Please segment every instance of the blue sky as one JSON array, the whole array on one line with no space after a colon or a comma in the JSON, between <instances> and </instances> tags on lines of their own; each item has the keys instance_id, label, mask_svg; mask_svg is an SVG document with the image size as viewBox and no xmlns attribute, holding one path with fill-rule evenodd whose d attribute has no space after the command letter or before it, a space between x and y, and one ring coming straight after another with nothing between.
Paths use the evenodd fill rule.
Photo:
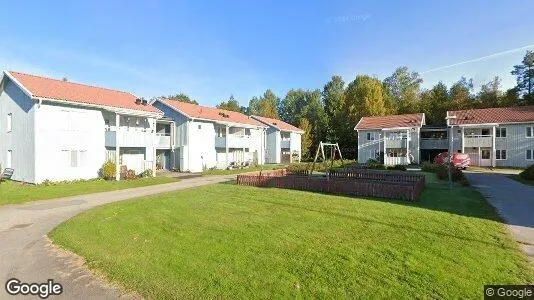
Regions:
<instances>
[{"instance_id":1,"label":"blue sky","mask_svg":"<svg viewBox=\"0 0 534 300\"><path fill-rule=\"evenodd\" d=\"M498 75L503 79L503 89L515 85L515 80L509 73L513 65L519 63L527 49L534 50L531 19L534 2L529 0L505 1L279 1L164 1L150 0L129 2L121 1L53 1L9 1L2 5L2 42L0 46L0 68L21 71L129 91L139 96L148 97L183 92L207 105L215 105L232 94L245 106L251 97L271 88L282 98L290 88L322 88L332 75L342 75L347 83L358 74L368 74L383 78L391 74L396 67L405 65L421 74L426 88L441 80L448 84L458 80L462 76L473 77L476 86Z\"/></svg>"}]
</instances>

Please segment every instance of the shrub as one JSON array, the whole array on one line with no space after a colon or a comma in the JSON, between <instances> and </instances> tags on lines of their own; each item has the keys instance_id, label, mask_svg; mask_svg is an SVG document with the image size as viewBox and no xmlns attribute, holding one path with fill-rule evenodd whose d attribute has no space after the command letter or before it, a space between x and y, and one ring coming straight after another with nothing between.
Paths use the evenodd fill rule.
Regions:
<instances>
[{"instance_id":1,"label":"shrub","mask_svg":"<svg viewBox=\"0 0 534 300\"><path fill-rule=\"evenodd\" d=\"M454 182L458 182L462 183L462 185L468 184L466 179L464 176L462 171L456 168L452 168L451 173L452 181ZM449 178L449 171L446 165L437 165L436 170L436 174L439 180L448 180Z\"/></svg>"},{"instance_id":2,"label":"shrub","mask_svg":"<svg viewBox=\"0 0 534 300\"><path fill-rule=\"evenodd\" d=\"M520 178L527 180L534 180L534 164L533 164L529 166L523 171L519 174Z\"/></svg>"},{"instance_id":3,"label":"shrub","mask_svg":"<svg viewBox=\"0 0 534 300\"><path fill-rule=\"evenodd\" d=\"M285 169L291 172L292 171L304 171L308 170L308 167L312 168L310 164L302 163L297 163L295 164L291 164ZM316 170L317 168L317 163L316 165Z\"/></svg>"},{"instance_id":4,"label":"shrub","mask_svg":"<svg viewBox=\"0 0 534 300\"><path fill-rule=\"evenodd\" d=\"M439 165L429 162L423 162L422 167L421 165L421 170L424 172L430 172L435 173L437 170L439 166Z\"/></svg>"},{"instance_id":5,"label":"shrub","mask_svg":"<svg viewBox=\"0 0 534 300\"><path fill-rule=\"evenodd\" d=\"M389 166L385 168L388 170L393 170L406 171L407 169L408 168L404 165L395 165L393 166Z\"/></svg>"},{"instance_id":6,"label":"shrub","mask_svg":"<svg viewBox=\"0 0 534 300\"><path fill-rule=\"evenodd\" d=\"M116 168L116 164L113 162L109 160L102 165L102 166L99 173L101 177L107 180L114 179L115 177Z\"/></svg>"},{"instance_id":7,"label":"shrub","mask_svg":"<svg viewBox=\"0 0 534 300\"><path fill-rule=\"evenodd\" d=\"M132 179L136 179L137 177L135 172L136 171L131 169L127 171L126 175L126 179L130 180Z\"/></svg>"},{"instance_id":8,"label":"shrub","mask_svg":"<svg viewBox=\"0 0 534 300\"><path fill-rule=\"evenodd\" d=\"M375 169L384 170L387 168L384 165L376 162L370 162L368 163L367 164L367 168L370 169Z\"/></svg>"},{"instance_id":9,"label":"shrub","mask_svg":"<svg viewBox=\"0 0 534 300\"><path fill-rule=\"evenodd\" d=\"M144 170L142 173L141 172L139 176L142 177L152 177L153 173L152 174L152 169L148 169Z\"/></svg>"}]
</instances>

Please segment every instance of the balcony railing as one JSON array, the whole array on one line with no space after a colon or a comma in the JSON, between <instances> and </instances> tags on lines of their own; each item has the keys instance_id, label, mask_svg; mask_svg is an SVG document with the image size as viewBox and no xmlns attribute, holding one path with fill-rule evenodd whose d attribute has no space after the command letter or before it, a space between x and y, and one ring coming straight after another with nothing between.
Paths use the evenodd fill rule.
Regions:
<instances>
[{"instance_id":1,"label":"balcony railing","mask_svg":"<svg viewBox=\"0 0 534 300\"><path fill-rule=\"evenodd\" d=\"M105 146L110 147L116 147L117 141L120 147L154 147L154 134L150 132L132 131L120 131L105 131Z\"/></svg>"},{"instance_id":2,"label":"balcony railing","mask_svg":"<svg viewBox=\"0 0 534 300\"><path fill-rule=\"evenodd\" d=\"M492 136L490 135L464 135L464 147L491 147L492 145Z\"/></svg>"},{"instance_id":3,"label":"balcony railing","mask_svg":"<svg viewBox=\"0 0 534 300\"><path fill-rule=\"evenodd\" d=\"M282 139L280 143L280 147L283 149L289 149L291 144L291 143L290 139Z\"/></svg>"},{"instance_id":4,"label":"balcony railing","mask_svg":"<svg viewBox=\"0 0 534 300\"><path fill-rule=\"evenodd\" d=\"M421 138L420 143L420 148L423 149L448 149L449 143L448 139L446 138Z\"/></svg>"},{"instance_id":5,"label":"balcony railing","mask_svg":"<svg viewBox=\"0 0 534 300\"><path fill-rule=\"evenodd\" d=\"M172 147L171 142L171 138L170 134L164 133L157 133L155 139L155 147L158 148L162 149L163 148L170 148Z\"/></svg>"},{"instance_id":6,"label":"balcony railing","mask_svg":"<svg viewBox=\"0 0 534 300\"><path fill-rule=\"evenodd\" d=\"M218 148L225 148L226 146L226 142L228 142L228 148L250 148L251 146L251 140L250 136L246 135L242 136L234 135L229 135L227 136L219 137L215 137L215 147Z\"/></svg>"},{"instance_id":7,"label":"balcony railing","mask_svg":"<svg viewBox=\"0 0 534 300\"><path fill-rule=\"evenodd\" d=\"M386 146L388 148L406 148L407 146L407 139L403 138L402 139L398 138L386 138L386 142L385 140Z\"/></svg>"}]
</instances>

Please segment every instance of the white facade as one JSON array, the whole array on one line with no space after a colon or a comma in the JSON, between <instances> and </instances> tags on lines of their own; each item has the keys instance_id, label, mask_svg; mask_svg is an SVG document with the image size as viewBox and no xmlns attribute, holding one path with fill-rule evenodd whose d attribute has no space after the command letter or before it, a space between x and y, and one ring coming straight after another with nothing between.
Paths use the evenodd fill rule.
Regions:
<instances>
[{"instance_id":1,"label":"white facade","mask_svg":"<svg viewBox=\"0 0 534 300\"><path fill-rule=\"evenodd\" d=\"M253 164L265 164L265 127L246 124L195 118L190 117L157 100L153 105L164 113L165 117L173 120L176 125L175 134L176 143L172 151L171 168L184 172L201 172L212 168L225 169L232 165Z\"/></svg>"},{"instance_id":2,"label":"white facade","mask_svg":"<svg viewBox=\"0 0 534 300\"><path fill-rule=\"evenodd\" d=\"M124 110L108 107L33 97L26 89L8 77L4 75L0 92L0 113L2 120L0 127L0 164L4 167L10 164L14 171L12 179L32 183L40 183L46 180L56 181L97 178L104 162L109 159L114 161L118 159L120 163L140 173L146 169L154 169L156 141L155 124L161 113L148 113L144 111ZM117 167L117 178L120 169ZM119 155L115 154L118 147Z\"/></svg>"},{"instance_id":3,"label":"white facade","mask_svg":"<svg viewBox=\"0 0 534 300\"><path fill-rule=\"evenodd\" d=\"M369 159L378 160L383 155L385 165L406 165L412 163L420 163L420 148L419 141L420 127L413 127L411 128L392 128L369 130L358 130L358 163L366 163Z\"/></svg>"},{"instance_id":4,"label":"white facade","mask_svg":"<svg viewBox=\"0 0 534 300\"><path fill-rule=\"evenodd\" d=\"M274 126L260 117L252 116L252 117L268 126L266 133L266 163L274 163L278 164L283 163L287 163L300 162L301 158L301 143L302 131L279 130L280 128ZM277 120L278 123L283 121Z\"/></svg>"}]
</instances>

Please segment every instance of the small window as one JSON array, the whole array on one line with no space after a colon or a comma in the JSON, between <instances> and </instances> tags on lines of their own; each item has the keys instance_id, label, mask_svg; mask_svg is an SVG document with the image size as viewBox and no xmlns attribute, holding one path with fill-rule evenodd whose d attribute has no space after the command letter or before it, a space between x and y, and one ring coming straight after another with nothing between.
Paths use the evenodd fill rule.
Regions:
<instances>
[{"instance_id":1,"label":"small window","mask_svg":"<svg viewBox=\"0 0 534 300\"><path fill-rule=\"evenodd\" d=\"M490 130L488 129L482 129L481 131L481 135L484 136L489 136L490 134Z\"/></svg>"},{"instance_id":2,"label":"small window","mask_svg":"<svg viewBox=\"0 0 534 300\"><path fill-rule=\"evenodd\" d=\"M533 160L533 153L534 151L529 149L527 150L526 151L526 159L529 160Z\"/></svg>"},{"instance_id":3,"label":"small window","mask_svg":"<svg viewBox=\"0 0 534 300\"><path fill-rule=\"evenodd\" d=\"M375 138L374 134L372 133L367 133L367 140L374 140Z\"/></svg>"},{"instance_id":4,"label":"small window","mask_svg":"<svg viewBox=\"0 0 534 300\"><path fill-rule=\"evenodd\" d=\"M8 114L7 115L6 126L7 132L11 132L12 130L12 114L10 113Z\"/></svg>"},{"instance_id":5,"label":"small window","mask_svg":"<svg viewBox=\"0 0 534 300\"><path fill-rule=\"evenodd\" d=\"M80 154L79 157L79 166L84 167L86 165L87 155L87 151L85 150L80 150L79 153Z\"/></svg>"},{"instance_id":6,"label":"small window","mask_svg":"<svg viewBox=\"0 0 534 300\"><path fill-rule=\"evenodd\" d=\"M74 150L73 149L70 153L70 166L73 167L77 167L78 165L78 151Z\"/></svg>"},{"instance_id":7,"label":"small window","mask_svg":"<svg viewBox=\"0 0 534 300\"><path fill-rule=\"evenodd\" d=\"M506 128L496 128L496 137L500 137L502 138L506 137Z\"/></svg>"},{"instance_id":8,"label":"small window","mask_svg":"<svg viewBox=\"0 0 534 300\"><path fill-rule=\"evenodd\" d=\"M245 152L249 152L249 148L245 148Z\"/></svg>"},{"instance_id":9,"label":"small window","mask_svg":"<svg viewBox=\"0 0 534 300\"><path fill-rule=\"evenodd\" d=\"M7 152L6 163L6 168L12 168L12 150L8 150Z\"/></svg>"},{"instance_id":10,"label":"small window","mask_svg":"<svg viewBox=\"0 0 534 300\"><path fill-rule=\"evenodd\" d=\"M199 130L202 129L202 125L199 124L198 127Z\"/></svg>"},{"instance_id":11,"label":"small window","mask_svg":"<svg viewBox=\"0 0 534 300\"><path fill-rule=\"evenodd\" d=\"M496 159L499 160L506 160L506 150L496 150Z\"/></svg>"},{"instance_id":12,"label":"small window","mask_svg":"<svg viewBox=\"0 0 534 300\"><path fill-rule=\"evenodd\" d=\"M246 136L250 136L251 134L251 130L249 128L245 128L245 134Z\"/></svg>"},{"instance_id":13,"label":"small window","mask_svg":"<svg viewBox=\"0 0 534 300\"><path fill-rule=\"evenodd\" d=\"M526 127L526 136L527 138L531 138L534 137L534 127L530 126L532 127Z\"/></svg>"}]
</instances>

